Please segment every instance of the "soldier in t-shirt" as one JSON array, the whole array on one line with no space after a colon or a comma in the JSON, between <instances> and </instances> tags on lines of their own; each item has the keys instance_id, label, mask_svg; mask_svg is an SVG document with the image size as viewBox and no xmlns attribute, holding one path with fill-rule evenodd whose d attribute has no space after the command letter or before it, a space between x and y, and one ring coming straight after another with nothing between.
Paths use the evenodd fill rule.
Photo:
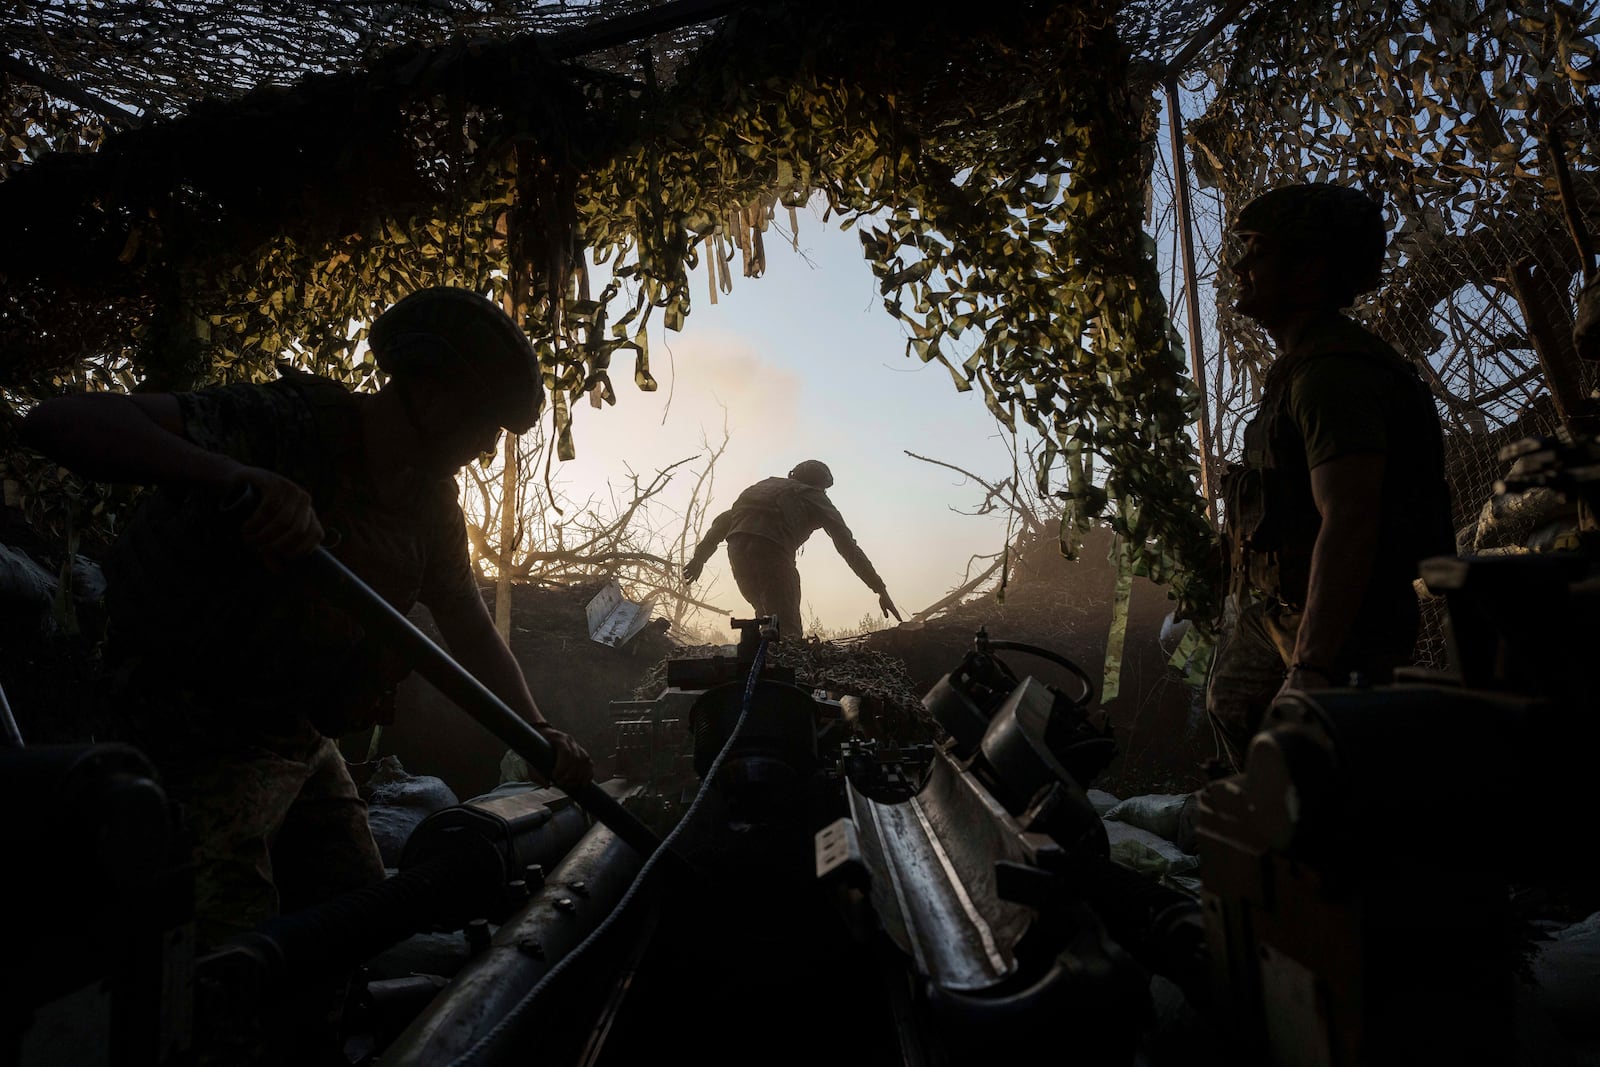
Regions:
<instances>
[{"instance_id":1,"label":"soldier in t-shirt","mask_svg":"<svg viewBox=\"0 0 1600 1067\"><path fill-rule=\"evenodd\" d=\"M767 478L741 492L730 509L716 518L683 571L687 581L697 581L705 563L723 541L727 540L729 563L740 592L759 614L777 618L779 636L798 640L802 634L800 578L795 563L796 553L815 530L824 529L851 570L878 596L883 615L901 618L882 581L825 491L834 483L830 469L819 460L807 460L797 465L786 477Z\"/></svg>"},{"instance_id":2,"label":"soldier in t-shirt","mask_svg":"<svg viewBox=\"0 0 1600 1067\"><path fill-rule=\"evenodd\" d=\"M1264 326L1280 353L1266 375L1261 408L1245 430L1243 463L1231 470L1225 485L1227 535L1232 557L1237 618L1219 644L1207 694L1208 708L1227 756L1237 766L1272 697L1283 689L1345 686L1355 674L1381 684L1396 667L1410 662L1420 620L1413 584L1421 558L1455 552L1440 425L1431 395L1412 364L1339 310L1378 285L1386 240L1380 207L1361 192L1328 183L1274 189L1245 206L1231 230L1244 247L1232 268L1239 280L1237 310Z\"/></svg>"},{"instance_id":3,"label":"soldier in t-shirt","mask_svg":"<svg viewBox=\"0 0 1600 1067\"><path fill-rule=\"evenodd\" d=\"M548 739L556 750L555 783L576 786L592 777L590 756L540 714L518 664L496 631L474 581L454 476L461 466L493 448L501 427L523 433L537 420L544 399L536 358L524 333L494 303L463 289L435 288L411 294L372 323L370 345L389 381L374 394L353 393L335 382L290 371L270 383L229 385L186 394L81 395L41 403L23 425L27 442L86 477L154 485L107 561L110 660L131 736L154 760L171 795L186 805L197 842L196 923L203 944L215 944L272 916L378 880L384 872L361 802L333 738L388 719L395 686L410 668L286 563L322 544L401 612L424 602L456 659ZM220 506L248 489L257 502L242 522Z\"/></svg>"}]
</instances>

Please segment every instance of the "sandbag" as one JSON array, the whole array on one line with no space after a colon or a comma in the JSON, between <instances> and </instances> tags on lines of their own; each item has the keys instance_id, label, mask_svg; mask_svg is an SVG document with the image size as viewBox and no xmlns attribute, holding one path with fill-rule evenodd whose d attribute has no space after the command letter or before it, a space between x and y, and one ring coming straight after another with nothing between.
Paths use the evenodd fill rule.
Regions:
<instances>
[{"instance_id":1,"label":"sandbag","mask_svg":"<svg viewBox=\"0 0 1600 1067\"><path fill-rule=\"evenodd\" d=\"M1106 812L1103 817L1109 820L1115 820L1150 832L1170 841L1179 840L1179 826L1181 811L1190 794L1152 794L1127 799Z\"/></svg>"},{"instance_id":2,"label":"sandbag","mask_svg":"<svg viewBox=\"0 0 1600 1067\"><path fill-rule=\"evenodd\" d=\"M1104 823L1110 843L1110 860L1139 872L1155 876L1182 874L1198 867L1198 858L1182 851L1177 846L1149 831L1121 822L1109 819Z\"/></svg>"},{"instance_id":3,"label":"sandbag","mask_svg":"<svg viewBox=\"0 0 1600 1067\"><path fill-rule=\"evenodd\" d=\"M1090 788L1087 792L1087 797L1097 815L1104 817L1106 813L1121 803L1120 799L1104 791Z\"/></svg>"},{"instance_id":4,"label":"sandbag","mask_svg":"<svg viewBox=\"0 0 1600 1067\"><path fill-rule=\"evenodd\" d=\"M21 550L0 544L0 633L18 637L55 633L58 629L57 600L59 578ZM103 619L102 601L106 591L106 581L99 564L85 556L75 555L72 560L71 583L72 607L81 629L97 636Z\"/></svg>"},{"instance_id":5,"label":"sandbag","mask_svg":"<svg viewBox=\"0 0 1600 1067\"><path fill-rule=\"evenodd\" d=\"M80 606L101 600L105 595L107 584L103 571L98 563L82 555L74 555L72 565L72 590L74 599Z\"/></svg>"},{"instance_id":6,"label":"sandbag","mask_svg":"<svg viewBox=\"0 0 1600 1067\"><path fill-rule=\"evenodd\" d=\"M415 776L408 774L395 756L386 756L380 762L363 790L368 802L368 822L386 867L397 867L405 844L412 832L429 814L459 804L457 797L441 779L431 776Z\"/></svg>"},{"instance_id":7,"label":"sandbag","mask_svg":"<svg viewBox=\"0 0 1600 1067\"><path fill-rule=\"evenodd\" d=\"M1600 1013L1595 1012L1595 1005L1600 1002L1600 912L1582 921L1553 932L1550 940L1538 944L1531 964L1537 987L1534 995L1563 1036L1571 1039L1600 1037Z\"/></svg>"}]
</instances>

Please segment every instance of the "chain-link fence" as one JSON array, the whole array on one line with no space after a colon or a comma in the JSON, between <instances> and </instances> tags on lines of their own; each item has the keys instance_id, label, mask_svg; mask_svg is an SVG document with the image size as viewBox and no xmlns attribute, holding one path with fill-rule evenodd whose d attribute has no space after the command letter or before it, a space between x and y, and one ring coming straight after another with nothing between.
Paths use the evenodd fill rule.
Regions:
<instances>
[{"instance_id":1,"label":"chain-link fence","mask_svg":"<svg viewBox=\"0 0 1600 1067\"><path fill-rule=\"evenodd\" d=\"M1459 547L1465 552L1499 548L1510 534L1478 519L1507 463L1497 458L1504 445L1530 435L1555 433L1562 426L1560 400L1579 426L1594 383L1566 346L1570 312L1585 271L1569 217L1600 231L1600 99L1590 87L1594 5L1529 14L1506 4L1384 4L1355 2L1307 21L1305 5L1290 4L1245 15L1177 85L1189 165L1200 318L1198 335L1186 328L1170 141L1157 165L1154 225L1168 270L1174 317L1191 343L1201 344L1211 436L1205 444L1214 472L1239 455L1242 429L1258 405L1271 345L1255 325L1233 311L1234 280L1225 263L1224 222L1252 197L1279 184L1321 180L1356 185L1384 202L1391 240L1383 285L1352 312L1415 363L1432 389L1443 425ZM1429 604L1418 661L1440 666L1444 656L1439 607ZM1540 318L1548 322L1543 357L1566 367L1565 391L1554 387L1534 340ZM1564 192L1556 181L1563 164L1571 177Z\"/></svg>"}]
</instances>

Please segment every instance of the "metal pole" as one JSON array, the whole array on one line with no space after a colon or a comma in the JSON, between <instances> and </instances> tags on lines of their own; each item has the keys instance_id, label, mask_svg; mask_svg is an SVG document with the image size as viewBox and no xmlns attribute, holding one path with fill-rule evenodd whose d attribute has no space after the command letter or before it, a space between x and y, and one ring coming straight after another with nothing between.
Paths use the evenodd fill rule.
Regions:
<instances>
[{"instance_id":1,"label":"metal pole","mask_svg":"<svg viewBox=\"0 0 1600 1067\"><path fill-rule=\"evenodd\" d=\"M329 596L346 608L381 639L390 642L419 674L548 778L554 769L555 754L550 742L323 547L318 547L305 560L303 565ZM566 791L583 808L646 857L661 843L655 834L598 785L592 782Z\"/></svg>"},{"instance_id":2,"label":"metal pole","mask_svg":"<svg viewBox=\"0 0 1600 1067\"><path fill-rule=\"evenodd\" d=\"M1165 83L1171 151L1174 169L1175 203L1177 209L1184 271L1184 288L1188 322L1188 345L1192 376L1200 396L1198 423L1201 492L1206 502L1208 514L1215 521L1215 496L1212 489L1212 446L1210 424L1209 397L1206 385L1198 288L1196 275L1191 208L1189 199L1187 163L1182 138L1182 120L1179 107L1177 82L1174 76Z\"/></svg>"},{"instance_id":3,"label":"metal pole","mask_svg":"<svg viewBox=\"0 0 1600 1067\"><path fill-rule=\"evenodd\" d=\"M1596 405L1583 386L1581 364L1572 338L1573 322L1564 288L1544 270L1536 271L1533 257L1524 257L1512 264L1506 274L1506 280L1523 313L1525 323L1559 418L1566 429L1576 433L1593 433L1596 425Z\"/></svg>"},{"instance_id":4,"label":"metal pole","mask_svg":"<svg viewBox=\"0 0 1600 1067\"><path fill-rule=\"evenodd\" d=\"M1252 0L1231 0L1228 4L1215 15L1161 70L1161 78L1169 83L1176 79L1193 59L1225 29Z\"/></svg>"}]
</instances>

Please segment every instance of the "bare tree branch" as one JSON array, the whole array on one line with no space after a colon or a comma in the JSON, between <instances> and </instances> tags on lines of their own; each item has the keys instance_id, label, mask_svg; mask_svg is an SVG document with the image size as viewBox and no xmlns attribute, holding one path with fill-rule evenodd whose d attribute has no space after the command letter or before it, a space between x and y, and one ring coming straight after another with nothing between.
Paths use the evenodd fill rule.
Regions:
<instances>
[{"instance_id":1,"label":"bare tree branch","mask_svg":"<svg viewBox=\"0 0 1600 1067\"><path fill-rule=\"evenodd\" d=\"M1004 479L997 483L992 483L959 466L908 451L903 452L911 458L953 471L984 487L986 494L984 500L973 514L989 514L999 506L1004 506L1020 519L1029 532L1037 536L1044 535L1047 531L1038 516L1035 506L1023 497L1013 478Z\"/></svg>"},{"instance_id":2,"label":"bare tree branch","mask_svg":"<svg viewBox=\"0 0 1600 1067\"><path fill-rule=\"evenodd\" d=\"M912 621L924 621L947 608L952 607L979 590L982 585L993 577L1000 569L1005 558L1001 555L995 558L994 562L978 576L970 580L938 601L913 615Z\"/></svg>"},{"instance_id":3,"label":"bare tree branch","mask_svg":"<svg viewBox=\"0 0 1600 1067\"><path fill-rule=\"evenodd\" d=\"M670 623L681 629L695 612L725 613L721 606L692 595L680 576L688 542L697 537L708 505L705 490L714 480L714 465L729 443L726 430L721 444L707 455L686 457L645 475L628 468L626 476L578 503L559 495L547 499L538 472L543 450L535 443L517 451L522 476L514 480L515 504L509 553L503 556L504 526L490 519L501 514L505 483L503 468L470 466L463 481L468 539L476 558L498 573L503 569L510 580L552 585L611 578L621 581L631 597L657 597ZM661 503L661 495L686 466L701 459L687 506L681 513Z\"/></svg>"}]
</instances>

